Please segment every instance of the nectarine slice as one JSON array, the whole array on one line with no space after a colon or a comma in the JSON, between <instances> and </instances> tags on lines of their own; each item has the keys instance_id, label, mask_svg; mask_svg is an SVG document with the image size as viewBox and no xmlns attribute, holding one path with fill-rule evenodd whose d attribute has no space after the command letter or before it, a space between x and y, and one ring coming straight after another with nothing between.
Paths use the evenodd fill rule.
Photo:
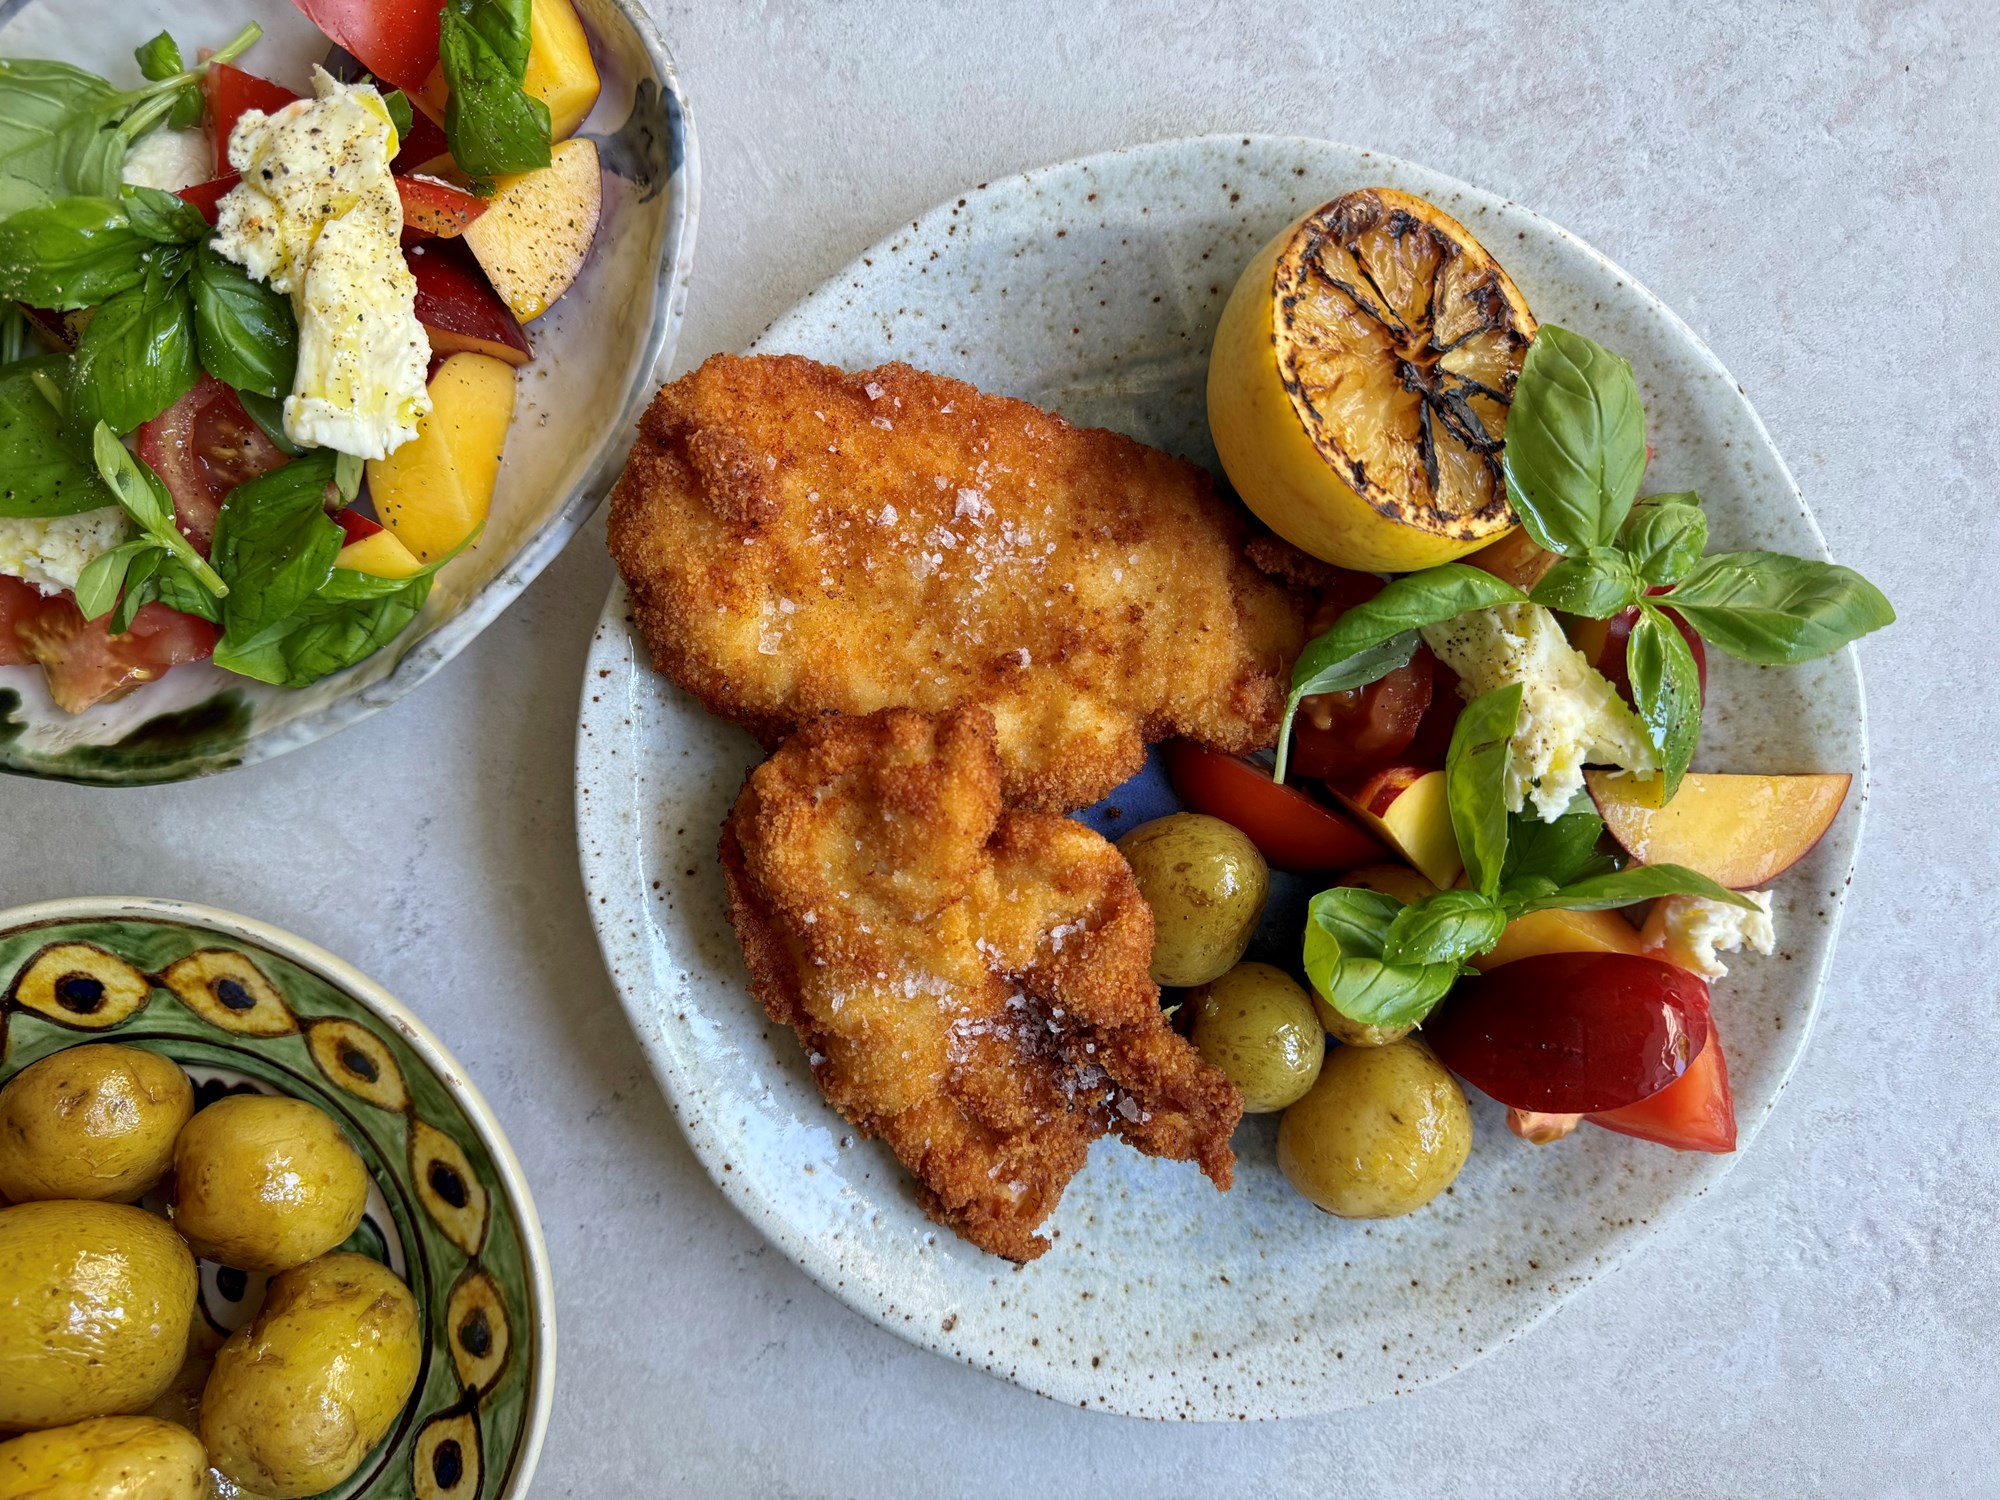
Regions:
<instances>
[{"instance_id":1,"label":"nectarine slice","mask_svg":"<svg viewBox=\"0 0 2000 1500\"><path fill-rule=\"evenodd\" d=\"M463 237L503 300L524 324L539 316L567 291L583 268L595 236L602 205L602 183L597 147L592 141L572 139L555 147L550 167L501 180L485 214L468 226Z\"/></svg>"},{"instance_id":2,"label":"nectarine slice","mask_svg":"<svg viewBox=\"0 0 2000 1500\"><path fill-rule=\"evenodd\" d=\"M514 367L482 354L457 354L446 359L429 385L433 410L418 422L418 436L385 458L368 462L367 475L373 503L384 526L423 563L436 561L462 542L488 514L515 401Z\"/></svg>"},{"instance_id":3,"label":"nectarine slice","mask_svg":"<svg viewBox=\"0 0 2000 1500\"><path fill-rule=\"evenodd\" d=\"M1530 913L1509 922L1497 946L1469 961L1483 972L1517 960L1553 953L1605 953L1640 954L1643 950L1640 932L1615 911L1574 911L1557 909Z\"/></svg>"},{"instance_id":4,"label":"nectarine slice","mask_svg":"<svg viewBox=\"0 0 2000 1500\"><path fill-rule=\"evenodd\" d=\"M1609 833L1639 862L1681 864L1736 890L1760 887L1803 857L1821 839L1842 805L1853 778L1846 774L1776 775L1688 774L1672 800L1658 809L1645 804L1647 784L1601 771L1586 771L1586 784Z\"/></svg>"},{"instance_id":5,"label":"nectarine slice","mask_svg":"<svg viewBox=\"0 0 2000 1500\"><path fill-rule=\"evenodd\" d=\"M1362 785L1351 797L1335 789L1335 793L1371 832L1410 862L1429 882L1443 889L1456 883L1463 868L1446 797L1445 772L1405 766L1384 770Z\"/></svg>"},{"instance_id":6,"label":"nectarine slice","mask_svg":"<svg viewBox=\"0 0 2000 1500\"><path fill-rule=\"evenodd\" d=\"M337 552L335 567L373 576L393 579L410 577L420 571L423 565L393 532L383 529L347 543Z\"/></svg>"},{"instance_id":7,"label":"nectarine slice","mask_svg":"<svg viewBox=\"0 0 2000 1500\"><path fill-rule=\"evenodd\" d=\"M535 0L531 14L530 48L523 85L523 91L547 104L551 112L553 140L564 142L580 128L597 101L601 86L584 27L569 0Z\"/></svg>"}]
</instances>

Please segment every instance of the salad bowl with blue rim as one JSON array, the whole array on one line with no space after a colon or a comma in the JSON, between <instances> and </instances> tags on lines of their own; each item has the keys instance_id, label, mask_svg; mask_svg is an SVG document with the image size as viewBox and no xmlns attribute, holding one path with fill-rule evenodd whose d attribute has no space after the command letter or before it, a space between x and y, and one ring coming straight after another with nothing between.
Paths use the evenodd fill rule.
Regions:
<instances>
[{"instance_id":1,"label":"salad bowl with blue rim","mask_svg":"<svg viewBox=\"0 0 2000 1500\"><path fill-rule=\"evenodd\" d=\"M121 698L72 715L55 705L36 666L0 666L0 770L26 776L108 785L154 784L207 775L271 758L340 730L403 697L457 655L521 593L582 526L618 475L637 414L671 359L686 302L698 203L698 171L693 124L668 50L641 0L576 0L604 88L579 134L596 140L603 168L603 214L589 260L570 292L530 328L535 359L524 371L490 514L477 543L442 568L417 619L372 656L303 688L274 687L202 662L182 665ZM94 71L123 89L140 83L133 49L164 28L187 50L222 47L252 20L265 34L238 63L247 70L299 87L330 49L326 38L287 0L0 0L0 58L56 59Z\"/></svg>"}]
</instances>

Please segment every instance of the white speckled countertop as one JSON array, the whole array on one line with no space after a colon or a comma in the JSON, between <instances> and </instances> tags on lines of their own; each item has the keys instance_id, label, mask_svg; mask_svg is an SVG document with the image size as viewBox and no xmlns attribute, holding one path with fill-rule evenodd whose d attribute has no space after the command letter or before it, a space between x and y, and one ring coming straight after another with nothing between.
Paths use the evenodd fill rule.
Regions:
<instances>
[{"instance_id":1,"label":"white speckled countertop","mask_svg":"<svg viewBox=\"0 0 2000 1500\"><path fill-rule=\"evenodd\" d=\"M532 1178L555 1259L561 1326L560 1392L536 1494L865 1497L963 1495L2000 1496L1999 1156L1992 1147L2000 938L1980 886L2000 863L2000 718L1972 631L1945 626L1959 600L1990 595L1982 533L2000 460L1984 299L2000 281L2000 53L1981 7L1958 3L1594 5L1572 0L1443 7L1001 0L977 8L900 4L660 1L702 133L704 206L682 362L738 345L877 235L969 182L1131 141L1236 128L1343 138L1414 159L1534 206L1608 253L1684 315L1743 383L1787 456L1835 551L1888 590L1903 623L1865 646L1876 783L1837 976L1803 1068L1746 1161L1713 1196L1535 1333L1445 1384L1383 1407L1268 1427L1182 1429L1077 1413L911 1348L822 1295L727 1208L680 1141L603 974L583 906L570 818L573 715L584 651L611 572L594 525L501 622L431 684L359 728L271 764L181 788L123 792L0 783L0 907L56 895L161 893L270 919L354 959L424 1015L488 1092Z\"/></svg>"}]
</instances>

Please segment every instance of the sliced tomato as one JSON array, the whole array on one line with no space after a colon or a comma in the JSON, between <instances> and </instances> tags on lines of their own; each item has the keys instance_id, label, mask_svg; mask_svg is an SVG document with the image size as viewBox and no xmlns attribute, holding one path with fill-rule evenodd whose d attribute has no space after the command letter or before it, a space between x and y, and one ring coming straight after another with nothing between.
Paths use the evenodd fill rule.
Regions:
<instances>
[{"instance_id":1,"label":"sliced tomato","mask_svg":"<svg viewBox=\"0 0 2000 1500\"><path fill-rule=\"evenodd\" d=\"M1296 787L1276 784L1267 771L1247 761L1182 740L1169 744L1164 755L1174 790L1188 809L1222 819L1245 832L1275 867L1297 873L1325 873L1388 861L1382 846L1346 815L1320 803Z\"/></svg>"},{"instance_id":2,"label":"sliced tomato","mask_svg":"<svg viewBox=\"0 0 2000 1500\"><path fill-rule=\"evenodd\" d=\"M1348 784L1399 761L1415 737L1433 698L1434 657L1422 646L1408 664L1361 688L1305 698L1295 719L1288 765L1300 774ZM1348 610L1378 594L1386 583L1375 575L1340 569L1324 587L1307 627L1308 639L1326 632Z\"/></svg>"},{"instance_id":3,"label":"sliced tomato","mask_svg":"<svg viewBox=\"0 0 2000 1500\"><path fill-rule=\"evenodd\" d=\"M1464 701L1459 690L1460 678L1452 669L1433 659L1431 700L1427 710L1402 758L1403 763L1441 770L1446 762L1451 739Z\"/></svg>"},{"instance_id":4,"label":"sliced tomato","mask_svg":"<svg viewBox=\"0 0 2000 1500\"><path fill-rule=\"evenodd\" d=\"M1584 1116L1589 1121L1610 1130L1681 1150L1725 1154L1735 1151L1737 1133L1725 1056L1711 1016L1708 1040L1681 1077L1647 1099L1623 1108Z\"/></svg>"},{"instance_id":5,"label":"sliced tomato","mask_svg":"<svg viewBox=\"0 0 2000 1500\"><path fill-rule=\"evenodd\" d=\"M139 428L138 452L166 485L173 498L179 527L205 554L222 501L235 486L290 461L245 411L234 390L205 373L192 391L164 413Z\"/></svg>"},{"instance_id":6,"label":"sliced tomato","mask_svg":"<svg viewBox=\"0 0 2000 1500\"><path fill-rule=\"evenodd\" d=\"M212 180L180 189L177 196L197 209L209 224L214 225L219 221L219 205L222 198L240 182L240 175L232 172Z\"/></svg>"},{"instance_id":7,"label":"sliced tomato","mask_svg":"<svg viewBox=\"0 0 2000 1500\"><path fill-rule=\"evenodd\" d=\"M0 574L0 666L30 665L36 660L16 633L17 627L33 620L49 601L35 587L16 577Z\"/></svg>"},{"instance_id":8,"label":"sliced tomato","mask_svg":"<svg viewBox=\"0 0 2000 1500\"><path fill-rule=\"evenodd\" d=\"M422 88L439 61L440 0L295 0L296 7L334 42L355 56L372 74L412 93Z\"/></svg>"},{"instance_id":9,"label":"sliced tomato","mask_svg":"<svg viewBox=\"0 0 2000 1500\"><path fill-rule=\"evenodd\" d=\"M242 116L251 110L273 113L302 97L286 87L226 64L216 63L211 66L204 82L208 119L214 143L215 167L218 176L229 174L228 144L235 126Z\"/></svg>"},{"instance_id":10,"label":"sliced tomato","mask_svg":"<svg viewBox=\"0 0 2000 1500\"><path fill-rule=\"evenodd\" d=\"M171 610L155 601L140 608L128 633L112 635L108 615L87 621L69 595L46 600L34 618L16 627L17 637L33 659L42 665L51 697L64 711L75 714L119 697L166 674L173 666L210 657L217 639L216 628L203 619Z\"/></svg>"},{"instance_id":11,"label":"sliced tomato","mask_svg":"<svg viewBox=\"0 0 2000 1500\"><path fill-rule=\"evenodd\" d=\"M434 178L413 175L394 178L404 212L405 236L457 238L489 207L486 201L449 183Z\"/></svg>"}]
</instances>

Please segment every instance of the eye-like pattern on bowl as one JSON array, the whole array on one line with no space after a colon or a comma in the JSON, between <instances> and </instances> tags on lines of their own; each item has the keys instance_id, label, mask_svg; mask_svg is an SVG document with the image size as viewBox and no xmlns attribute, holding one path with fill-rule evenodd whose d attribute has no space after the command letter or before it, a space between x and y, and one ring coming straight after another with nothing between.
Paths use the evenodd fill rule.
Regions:
<instances>
[{"instance_id":1,"label":"eye-like pattern on bowl","mask_svg":"<svg viewBox=\"0 0 2000 1500\"><path fill-rule=\"evenodd\" d=\"M303 1098L332 1114L364 1158L372 1181L362 1224L342 1248L378 1258L411 1286L424 1330L424 1354L415 1392L389 1434L350 1479L326 1494L339 1500L439 1500L526 1494L543 1434L553 1387L554 1336L548 1267L533 1206L498 1127L450 1057L400 1006L336 959L245 919L164 902L60 902L0 916L0 1084L43 1057L90 1040L137 1046L175 1059L192 1078L198 1109L234 1092ZM203 1261L191 1364L157 1411L193 1424L207 1357L256 1311L267 1278Z\"/></svg>"},{"instance_id":2,"label":"eye-like pattern on bowl","mask_svg":"<svg viewBox=\"0 0 2000 1500\"><path fill-rule=\"evenodd\" d=\"M693 126L670 55L643 0L576 0L603 82L603 94L581 132L597 139L605 171L604 216L590 261L570 294L528 329L537 357L524 372L491 515L478 547L443 569L422 613L407 631L362 663L302 689L273 688L204 664L185 666L115 702L72 717L52 704L37 667L0 667L0 771L90 783L151 784L221 771L306 745L394 702L447 663L523 591L588 518L621 469L633 422L670 360L686 302L698 203L698 167ZM253 18L267 33L241 64L282 81L303 79L328 43L284 0L0 0L0 56L54 58L90 68L120 84L138 82L131 49L165 27L187 51L221 45Z\"/></svg>"}]
</instances>

